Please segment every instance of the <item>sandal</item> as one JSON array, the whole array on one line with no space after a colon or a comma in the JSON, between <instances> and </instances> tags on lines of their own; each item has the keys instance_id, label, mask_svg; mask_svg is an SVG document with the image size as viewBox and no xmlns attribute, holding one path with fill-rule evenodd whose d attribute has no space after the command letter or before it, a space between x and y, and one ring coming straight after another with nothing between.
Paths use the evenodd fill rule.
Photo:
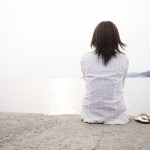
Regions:
<instances>
[{"instance_id":1,"label":"sandal","mask_svg":"<svg viewBox=\"0 0 150 150\"><path fill-rule=\"evenodd\" d=\"M133 119L135 119L135 121L146 124L150 123L150 118L147 114L143 113L142 113Z\"/></svg>"}]
</instances>

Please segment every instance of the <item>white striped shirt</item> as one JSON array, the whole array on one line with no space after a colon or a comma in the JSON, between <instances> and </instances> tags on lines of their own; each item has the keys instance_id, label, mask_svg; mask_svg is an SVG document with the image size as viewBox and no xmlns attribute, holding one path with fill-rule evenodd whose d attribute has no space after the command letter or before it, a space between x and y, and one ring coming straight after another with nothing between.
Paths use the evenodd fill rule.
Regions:
<instances>
[{"instance_id":1,"label":"white striped shirt","mask_svg":"<svg viewBox=\"0 0 150 150\"><path fill-rule=\"evenodd\" d=\"M129 63L128 56L127 58L126 54L117 53L117 57L112 57L111 59L106 66L103 64L101 56L98 59L98 55L93 52L88 52L83 55L80 62L81 66L81 71L82 71L85 82L85 90L86 90L84 98L82 104L82 109L80 115L84 122L95 123L95 122L99 123L103 122L105 124L124 124L128 122L129 122L130 116L128 112L128 105L124 99L124 82L127 74Z\"/></svg>"}]
</instances>

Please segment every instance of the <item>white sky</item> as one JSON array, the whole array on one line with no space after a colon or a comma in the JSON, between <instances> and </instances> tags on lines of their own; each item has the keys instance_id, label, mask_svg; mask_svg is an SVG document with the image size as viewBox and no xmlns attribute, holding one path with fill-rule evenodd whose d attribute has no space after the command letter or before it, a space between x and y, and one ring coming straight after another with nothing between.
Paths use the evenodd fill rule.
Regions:
<instances>
[{"instance_id":1,"label":"white sky","mask_svg":"<svg viewBox=\"0 0 150 150\"><path fill-rule=\"evenodd\" d=\"M90 43L94 29L99 22L109 20L115 23L119 30L122 41L128 44L127 51L126 49L130 61L129 72L150 70L150 50L149 46L150 40L150 4L149 0L73 0L0 0L0 78L15 77L17 78L22 77L56 77L60 76L71 77L77 77L82 76L80 70L80 59L83 53L91 51Z\"/></svg>"}]
</instances>

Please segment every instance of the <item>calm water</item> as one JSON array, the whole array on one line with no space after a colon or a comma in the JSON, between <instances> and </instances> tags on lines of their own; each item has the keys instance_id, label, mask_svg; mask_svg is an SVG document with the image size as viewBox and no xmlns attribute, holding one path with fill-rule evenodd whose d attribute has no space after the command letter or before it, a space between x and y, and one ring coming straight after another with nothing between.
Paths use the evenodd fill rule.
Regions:
<instances>
[{"instance_id":1,"label":"calm water","mask_svg":"<svg viewBox=\"0 0 150 150\"><path fill-rule=\"evenodd\" d=\"M81 110L82 101L84 94L84 80L80 78L52 78L50 79L8 79L0 80L0 112L20 112L39 113L43 113L52 115L55 114L72 114L76 113L79 114ZM150 78L127 78L125 84L125 99L131 108L132 112L132 115L137 115L142 112L150 114Z\"/></svg>"}]
</instances>

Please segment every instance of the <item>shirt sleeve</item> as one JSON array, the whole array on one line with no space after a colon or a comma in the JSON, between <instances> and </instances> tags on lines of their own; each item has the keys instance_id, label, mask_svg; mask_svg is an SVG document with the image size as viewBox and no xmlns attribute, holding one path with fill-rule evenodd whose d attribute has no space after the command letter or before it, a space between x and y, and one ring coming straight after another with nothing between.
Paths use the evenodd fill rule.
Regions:
<instances>
[{"instance_id":1,"label":"shirt sleeve","mask_svg":"<svg viewBox=\"0 0 150 150\"><path fill-rule=\"evenodd\" d=\"M81 71L83 75L84 78L85 76L85 69L86 63L85 65L86 61L86 54L84 54L81 58L80 63Z\"/></svg>"},{"instance_id":2,"label":"shirt sleeve","mask_svg":"<svg viewBox=\"0 0 150 150\"><path fill-rule=\"evenodd\" d=\"M123 81L123 87L125 84L125 80L127 76L129 65L129 61L128 57L126 57L126 61L125 70L125 75Z\"/></svg>"}]
</instances>

